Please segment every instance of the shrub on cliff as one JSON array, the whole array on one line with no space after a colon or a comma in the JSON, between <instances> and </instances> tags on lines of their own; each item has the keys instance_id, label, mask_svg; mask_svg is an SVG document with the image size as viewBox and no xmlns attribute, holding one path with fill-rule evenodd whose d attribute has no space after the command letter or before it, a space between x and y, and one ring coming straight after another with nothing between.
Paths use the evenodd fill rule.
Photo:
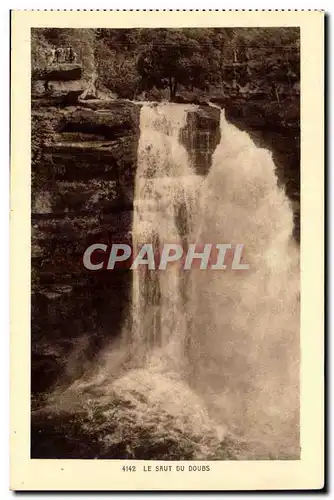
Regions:
<instances>
[{"instance_id":1,"label":"shrub on cliff","mask_svg":"<svg viewBox=\"0 0 334 500\"><path fill-rule=\"evenodd\" d=\"M50 42L45 38L43 33L41 30L33 29L31 31L31 60L32 74L42 71L48 66L49 55L51 48Z\"/></svg>"}]
</instances>

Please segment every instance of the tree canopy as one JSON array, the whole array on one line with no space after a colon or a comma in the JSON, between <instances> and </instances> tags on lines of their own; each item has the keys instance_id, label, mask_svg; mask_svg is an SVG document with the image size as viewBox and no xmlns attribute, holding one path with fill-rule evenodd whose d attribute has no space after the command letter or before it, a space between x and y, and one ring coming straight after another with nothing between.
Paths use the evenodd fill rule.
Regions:
<instances>
[{"instance_id":1,"label":"tree canopy","mask_svg":"<svg viewBox=\"0 0 334 500\"><path fill-rule=\"evenodd\" d=\"M161 28L147 29L78 29L40 28L32 30L32 67L45 64L41 55L48 47L63 46L72 46L79 56L85 70L88 74L93 68L97 71L101 84L116 93L121 97L134 98L143 91L148 92L168 90L170 99L174 100L180 89L197 89L206 93L211 86L232 86L233 88L256 84L267 91L274 88L277 94L280 85L290 88L299 80L299 28L194 28L172 29Z\"/></svg>"},{"instance_id":2,"label":"tree canopy","mask_svg":"<svg viewBox=\"0 0 334 500\"><path fill-rule=\"evenodd\" d=\"M143 88L168 88L170 93L170 98L174 100L178 85L182 85L188 87L203 89L207 89L210 83L214 83L217 78L219 70L219 53L212 44L212 40L207 40L206 33L201 30L188 30L170 30L165 29L161 30L156 30L155 36L148 47L139 55L137 67L143 83Z\"/></svg>"}]
</instances>

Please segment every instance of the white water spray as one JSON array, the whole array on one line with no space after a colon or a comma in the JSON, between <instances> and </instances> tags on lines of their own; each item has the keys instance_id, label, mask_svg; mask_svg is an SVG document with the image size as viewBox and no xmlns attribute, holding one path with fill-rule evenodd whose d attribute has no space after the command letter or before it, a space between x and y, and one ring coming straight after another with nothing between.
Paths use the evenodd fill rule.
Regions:
<instances>
[{"instance_id":1,"label":"white water spray","mask_svg":"<svg viewBox=\"0 0 334 500\"><path fill-rule=\"evenodd\" d=\"M192 295L191 306L194 312L190 336L189 355L192 365L191 384L203 397L214 415L225 420L229 429L255 442L261 441L268 450L275 450L278 457L298 456L299 452L299 259L297 247L292 238L293 214L283 189L278 188L272 156L267 150L256 147L248 135L227 122L222 111L221 118L221 141L214 154L212 166L202 188L200 210L196 216L197 242L226 242L234 244L241 242L245 245L246 260L250 265L250 271L230 272L211 271L203 274L195 269L192 273Z\"/></svg>"}]
</instances>

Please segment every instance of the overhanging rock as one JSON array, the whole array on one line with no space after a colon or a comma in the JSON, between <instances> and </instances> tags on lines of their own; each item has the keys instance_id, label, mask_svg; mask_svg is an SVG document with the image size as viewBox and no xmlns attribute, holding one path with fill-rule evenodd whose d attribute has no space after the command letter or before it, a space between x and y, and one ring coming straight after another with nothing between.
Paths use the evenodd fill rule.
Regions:
<instances>
[{"instance_id":1,"label":"overhanging rock","mask_svg":"<svg viewBox=\"0 0 334 500\"><path fill-rule=\"evenodd\" d=\"M64 81L77 80L81 79L82 75L82 68L80 65L68 63L68 64L49 65L50 67L37 70L32 75L33 79L51 81Z\"/></svg>"}]
</instances>

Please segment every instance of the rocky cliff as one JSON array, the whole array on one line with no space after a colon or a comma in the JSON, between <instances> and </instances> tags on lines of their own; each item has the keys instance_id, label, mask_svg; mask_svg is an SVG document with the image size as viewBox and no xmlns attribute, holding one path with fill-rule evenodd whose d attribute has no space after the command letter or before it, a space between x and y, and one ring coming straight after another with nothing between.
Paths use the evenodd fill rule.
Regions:
<instances>
[{"instance_id":1,"label":"rocky cliff","mask_svg":"<svg viewBox=\"0 0 334 500\"><path fill-rule=\"evenodd\" d=\"M42 393L51 387L58 377L78 375L84 370L103 345L118 334L128 311L131 288L131 273L127 271L87 271L82 264L83 251L92 243L131 242L132 215L139 131L140 104L124 100L94 99L79 100L88 83L82 79L81 67L67 64L34 75L32 89L32 349L32 392ZM296 119L284 120L279 114L267 113L261 103L245 100L241 102L224 100L227 118L251 134L257 143L265 146L273 151L280 180L286 185L287 193L295 203L296 235L299 227L299 129L295 127ZM197 174L206 175L210 166L212 155L220 139L219 109L202 104L195 111L189 111L186 127L182 131L181 138L190 155ZM74 363L67 363L72 352Z\"/></svg>"}]
</instances>

